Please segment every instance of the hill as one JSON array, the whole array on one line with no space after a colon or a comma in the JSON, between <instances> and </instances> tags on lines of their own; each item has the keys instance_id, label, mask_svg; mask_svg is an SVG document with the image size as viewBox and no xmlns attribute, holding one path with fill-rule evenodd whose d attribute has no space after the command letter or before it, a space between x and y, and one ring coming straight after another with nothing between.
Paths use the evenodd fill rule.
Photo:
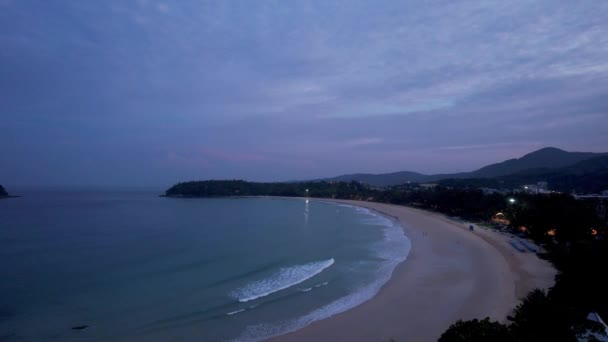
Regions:
<instances>
[{"instance_id":1,"label":"hill","mask_svg":"<svg viewBox=\"0 0 608 342\"><path fill-rule=\"evenodd\" d=\"M474 171L461 173L426 175L414 172L406 171L383 174L354 174L346 175L325 179L327 181L356 181L368 184L374 186L389 186L413 182L423 183L426 182L436 182L441 180L497 178L516 174L520 172L530 172L538 175L552 173L549 171L577 165L582 162L604 156L608 156L608 153L570 152L551 147L547 147L527 154L522 157L508 160L486 166ZM579 173L584 171L588 167L597 162L591 162L586 167L585 164L574 167ZM494 184L489 179L487 182Z\"/></svg>"},{"instance_id":2,"label":"hill","mask_svg":"<svg viewBox=\"0 0 608 342\"><path fill-rule=\"evenodd\" d=\"M563 192L590 193L597 193L604 190L608 190L608 155L601 155L564 167L555 169L547 168L538 168L525 170L508 175L496 177L458 179L454 178L441 180L440 184L447 186L462 188L471 187L478 187L501 188L511 189L521 187L527 184L535 184L542 181L548 182L551 190Z\"/></svg>"},{"instance_id":3,"label":"hill","mask_svg":"<svg viewBox=\"0 0 608 342\"><path fill-rule=\"evenodd\" d=\"M585 160L608 154L603 154L584 152L568 152L555 148L547 147L525 155L518 159L512 159L499 163L489 165L467 174L467 178L472 178L495 177L513 174L525 170L542 168L555 169L570 166Z\"/></svg>"}]
</instances>

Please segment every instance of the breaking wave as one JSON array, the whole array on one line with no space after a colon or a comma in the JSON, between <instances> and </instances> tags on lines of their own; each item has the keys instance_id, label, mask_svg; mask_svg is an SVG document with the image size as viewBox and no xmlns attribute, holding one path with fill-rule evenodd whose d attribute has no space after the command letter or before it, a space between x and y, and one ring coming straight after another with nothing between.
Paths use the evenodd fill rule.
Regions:
<instances>
[{"instance_id":1,"label":"breaking wave","mask_svg":"<svg viewBox=\"0 0 608 342\"><path fill-rule=\"evenodd\" d=\"M234 292L234 297L240 302L246 302L254 300L288 288L301 283L313 277L334 264L335 260L332 258L327 260L284 268L279 269L279 271L264 279L250 283Z\"/></svg>"}]
</instances>

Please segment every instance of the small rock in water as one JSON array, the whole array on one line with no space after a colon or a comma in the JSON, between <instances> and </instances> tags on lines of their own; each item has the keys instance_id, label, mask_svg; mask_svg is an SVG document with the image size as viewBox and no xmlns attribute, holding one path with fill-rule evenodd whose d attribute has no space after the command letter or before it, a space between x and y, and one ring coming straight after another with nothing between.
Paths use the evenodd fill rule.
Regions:
<instances>
[{"instance_id":1,"label":"small rock in water","mask_svg":"<svg viewBox=\"0 0 608 342\"><path fill-rule=\"evenodd\" d=\"M72 330L83 330L89 327L87 326L89 325L79 325L81 326L76 326L72 327Z\"/></svg>"}]
</instances>

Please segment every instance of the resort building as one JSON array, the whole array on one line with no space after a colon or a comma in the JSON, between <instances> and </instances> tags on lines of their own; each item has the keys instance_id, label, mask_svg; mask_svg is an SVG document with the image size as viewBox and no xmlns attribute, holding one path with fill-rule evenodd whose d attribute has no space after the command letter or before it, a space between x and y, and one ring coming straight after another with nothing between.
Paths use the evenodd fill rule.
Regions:
<instances>
[{"instance_id":1,"label":"resort building","mask_svg":"<svg viewBox=\"0 0 608 342\"><path fill-rule=\"evenodd\" d=\"M548 183L543 181L542 182L538 182L535 184L528 184L523 186L523 192L533 194L547 194L552 192L548 189Z\"/></svg>"}]
</instances>

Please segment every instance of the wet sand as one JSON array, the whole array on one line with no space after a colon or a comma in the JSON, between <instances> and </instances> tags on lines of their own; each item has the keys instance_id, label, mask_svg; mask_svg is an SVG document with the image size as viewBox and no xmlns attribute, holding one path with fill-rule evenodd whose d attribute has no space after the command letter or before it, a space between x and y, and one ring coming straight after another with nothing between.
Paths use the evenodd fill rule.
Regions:
<instances>
[{"instance_id":1,"label":"wet sand","mask_svg":"<svg viewBox=\"0 0 608 342\"><path fill-rule=\"evenodd\" d=\"M541 260L532 253L520 253L510 246L508 236L492 231L476 227L475 231L469 231L467 223L459 223L439 214L402 206L360 201L333 200L331 201L351 204L375 210L398 219L413 244L407 260L396 267L392 277L375 297L355 308L327 319L315 322L300 330L273 338L271 341L283 342L324 341L413 341L417 342L436 341L445 330L457 320L489 317L494 320L505 321L508 314L529 291L535 288L547 288L553 285L556 272L547 261Z\"/></svg>"}]
</instances>

